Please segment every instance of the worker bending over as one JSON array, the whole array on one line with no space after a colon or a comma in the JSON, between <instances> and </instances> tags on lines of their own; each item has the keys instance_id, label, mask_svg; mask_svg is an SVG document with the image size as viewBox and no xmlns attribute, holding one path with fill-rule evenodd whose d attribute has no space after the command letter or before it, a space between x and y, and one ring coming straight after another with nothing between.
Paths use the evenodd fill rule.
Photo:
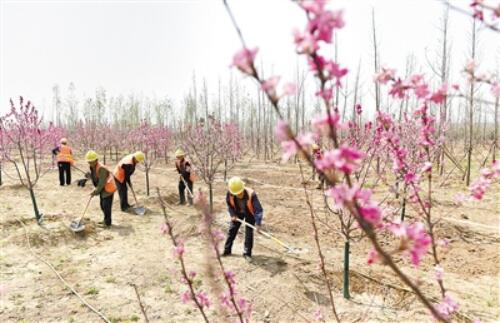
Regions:
<instances>
[{"instance_id":1,"label":"worker bending over","mask_svg":"<svg viewBox=\"0 0 500 323\"><path fill-rule=\"evenodd\" d=\"M227 207L232 220L230 226L227 239L224 248L223 256L231 255L232 246L241 224L237 219L239 219L257 227L257 232L259 232L263 216L263 209L255 192L249 188L245 188L244 182L238 177L232 177L228 183L228 190L226 198ZM253 229L247 226L246 225L245 232L244 252L243 255L246 260L250 261L252 256L253 238Z\"/></svg>"},{"instance_id":2,"label":"worker bending over","mask_svg":"<svg viewBox=\"0 0 500 323\"><path fill-rule=\"evenodd\" d=\"M116 190L115 181L111 172L99 163L97 154L93 151L88 151L85 156L85 159L88 163L90 167L90 177L95 188L95 190L89 195L94 196L100 195L100 206L104 216L104 221L97 224L103 224L107 227L110 227L112 223L112 211L113 195Z\"/></svg>"},{"instance_id":3,"label":"worker bending over","mask_svg":"<svg viewBox=\"0 0 500 323\"><path fill-rule=\"evenodd\" d=\"M144 162L145 156L143 152L138 151L133 154L128 155L123 158L116 166L114 172L114 177L116 181L117 186L120 200L120 206L122 211L128 211L126 210L132 206L128 202L128 194L127 183L133 191L131 180L132 175L135 171L136 165L140 162Z\"/></svg>"},{"instance_id":4,"label":"worker bending over","mask_svg":"<svg viewBox=\"0 0 500 323\"><path fill-rule=\"evenodd\" d=\"M189 161L185 157L185 152L181 149L177 149L175 153L176 160L175 164L177 170L180 175L178 187L179 195L179 205L183 205L187 202L185 197L186 183L188 191L189 189L188 196L188 200L190 205L194 204L193 203L193 185L194 173L192 169Z\"/></svg>"}]
</instances>

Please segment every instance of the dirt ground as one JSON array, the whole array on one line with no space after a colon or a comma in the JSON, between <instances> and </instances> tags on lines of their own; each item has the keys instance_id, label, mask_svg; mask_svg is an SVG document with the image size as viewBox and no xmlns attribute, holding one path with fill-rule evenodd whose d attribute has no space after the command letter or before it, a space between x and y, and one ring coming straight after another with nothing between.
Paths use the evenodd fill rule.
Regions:
<instances>
[{"instance_id":1,"label":"dirt ground","mask_svg":"<svg viewBox=\"0 0 500 323\"><path fill-rule=\"evenodd\" d=\"M40 180L36 188L39 207L45 215L45 227L38 226L34 220L28 192L4 176L5 184L0 187L0 274L3 288L0 311L0 322L99 322L99 317L82 304L61 282L45 263L34 257L29 251L25 231L17 219L24 221L34 251L53 265L65 280L113 322L144 321L132 283L137 286L150 321L161 322L202 321L194 306L181 304L179 295L186 289L179 279L179 265L172 257L170 240L159 232L163 219L155 191L146 197L144 173L138 171L133 178L139 199L149 211L144 217L120 212L116 193L113 208L113 225L111 229L100 228L96 225L102 218L97 199L92 202L85 222L87 227L85 233L76 235L68 229L69 223L81 215L90 191L90 187L80 188L74 183L68 187L59 187L56 170L52 170ZM237 291L253 303L254 321L295 322L314 319L314 312L319 308L329 322L333 319L328 303L328 294L319 271L317 253L313 239L309 213L304 201L298 166L293 164L283 165L245 160L230 171L230 175L241 175L257 193L265 210L263 229L302 251L294 255L285 252L270 240L256 236L253 263L247 263L241 256L243 236L239 235L233 250L235 256L223 259L225 266L236 273ZM445 283L451 295L460 302L460 314L453 319L459 322L477 318L484 322L500 321L499 286L500 243L499 226L499 186L493 186L482 203L469 202L457 207L454 198L455 193L467 191L457 179L440 187L435 183L435 212L443 218L438 225L438 236L451 239L451 250L444 255ZM331 229L338 220L325 214L321 191L314 189L318 182L311 181L308 186L319 220L332 225L319 224L322 246L333 287L337 309L342 321L386 321L432 321L428 313L387 267L380 265L367 266L367 253L370 247L366 239L351 242L351 300L342 299L342 268L343 238ZM177 206L177 177L173 166L156 165L151 176L151 188L159 187L169 206L168 211L175 225L174 230L186 243L186 261L188 269L199 272L203 281L206 248L198 232L199 215L192 207ZM438 298L439 290L433 279L432 258L428 254L423 265L424 271L417 271L404 261L398 261L405 271L417 279L427 295ZM215 204L218 225L226 232L229 218L224 211L225 184L222 178L218 178L215 187ZM212 321L223 321L212 308L208 313ZM74 180L81 175L73 172Z\"/></svg>"}]
</instances>

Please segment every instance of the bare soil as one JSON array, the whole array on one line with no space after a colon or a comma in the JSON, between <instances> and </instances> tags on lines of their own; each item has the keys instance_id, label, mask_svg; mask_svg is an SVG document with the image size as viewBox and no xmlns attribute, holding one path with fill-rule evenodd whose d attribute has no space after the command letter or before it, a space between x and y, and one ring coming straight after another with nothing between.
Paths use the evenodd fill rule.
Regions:
<instances>
[{"instance_id":1,"label":"bare soil","mask_svg":"<svg viewBox=\"0 0 500 323\"><path fill-rule=\"evenodd\" d=\"M51 263L66 281L113 322L144 321L132 284L137 286L151 322L202 321L201 316L191 304L181 304L179 295L186 289L179 279L179 266L172 256L170 240L159 232L163 217L154 188L159 187L169 206L167 210L175 224L174 231L186 243L186 261L188 270L198 271L202 288L207 289L204 269L207 251L198 229L199 215L193 207L177 206L177 176L172 165L156 165L151 175L151 195L146 197L144 173L138 171L133 177L139 200L149 209L144 217L120 212L116 193L113 210L113 226L109 230L96 225L103 218L97 199L93 200L85 219L86 231L75 235L67 226L81 215L90 191L89 185L82 189L74 183L68 187L59 187L56 169L46 174L36 186L37 201L45 217L44 227L35 222L28 192L8 177L0 188L0 267L1 283L4 287L0 309L0 322L97 322L101 319L81 303L61 282L48 266L32 255L28 248L25 230L19 221L24 222L34 252ZM241 162L229 174L243 176L250 187L256 190L265 210L263 229L302 251L296 254L287 253L280 246L261 236L256 236L253 263L247 263L241 256L243 236L237 238L232 257L224 258L225 266L236 273L238 291L253 303L255 321L290 322L314 320L314 312L319 308L328 321L332 320L327 291L318 267L318 259L309 215L297 165L252 160ZM434 185L435 213L441 218L437 231L439 237L451 239L451 249L444 255L445 283L450 293L460 304L460 314L453 317L457 322L478 318L485 322L500 321L499 290L499 262L500 258L499 205L500 191L498 185L492 187L482 202L467 202L459 207L454 201L454 194L467 191L464 184L454 179L439 188L439 178ZM380 264L368 266L366 260L370 246L366 239L351 242L351 300L342 299L343 238L333 230L337 219L325 213L322 192L315 189L317 182L309 181L307 185L319 220L321 242L334 292L335 302L342 321L432 321L427 311L387 267ZM397 263L418 282L429 297L439 298L439 289L433 278L432 258L429 253L419 271L403 260ZM216 224L226 232L229 218L225 212L225 185L222 177L215 182ZM222 321L214 306L208 313L212 321ZM414 210L408 208L408 217L414 216ZM205 185L197 183L198 188L206 189ZM74 179L81 176L73 172Z\"/></svg>"}]
</instances>

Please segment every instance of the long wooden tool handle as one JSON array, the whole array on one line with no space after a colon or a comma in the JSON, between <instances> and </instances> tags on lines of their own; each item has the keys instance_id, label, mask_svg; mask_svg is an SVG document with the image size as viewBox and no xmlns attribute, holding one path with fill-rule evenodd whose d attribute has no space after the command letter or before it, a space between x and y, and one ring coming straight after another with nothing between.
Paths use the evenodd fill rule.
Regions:
<instances>
[{"instance_id":1,"label":"long wooden tool handle","mask_svg":"<svg viewBox=\"0 0 500 323\"><path fill-rule=\"evenodd\" d=\"M93 197L94 196L90 196L90 197L83 212L81 217L78 223L78 226L80 226L81 222L82 221L84 216L85 216L87 210Z\"/></svg>"},{"instance_id":2,"label":"long wooden tool handle","mask_svg":"<svg viewBox=\"0 0 500 323\"><path fill-rule=\"evenodd\" d=\"M138 205L138 203L135 192L132 186L132 185L129 184L129 186L131 190L134 197L134 198L136 205L137 207Z\"/></svg>"},{"instance_id":3,"label":"long wooden tool handle","mask_svg":"<svg viewBox=\"0 0 500 323\"><path fill-rule=\"evenodd\" d=\"M180 177L184 183L185 186L191 198L194 198L194 196L190 189L189 188L188 184L187 183L181 174Z\"/></svg>"},{"instance_id":4,"label":"long wooden tool handle","mask_svg":"<svg viewBox=\"0 0 500 323\"><path fill-rule=\"evenodd\" d=\"M85 175L87 174L84 172L84 171L77 167L73 165L70 166L72 167L79 171Z\"/></svg>"},{"instance_id":5,"label":"long wooden tool handle","mask_svg":"<svg viewBox=\"0 0 500 323\"><path fill-rule=\"evenodd\" d=\"M271 235L271 234L266 232L262 230L259 230L260 233L265 236L271 239L279 244L285 248L289 250L293 250L293 248L292 248L285 243ZM254 226L238 218L237 217L237 221L255 230L257 230L258 229Z\"/></svg>"}]
</instances>

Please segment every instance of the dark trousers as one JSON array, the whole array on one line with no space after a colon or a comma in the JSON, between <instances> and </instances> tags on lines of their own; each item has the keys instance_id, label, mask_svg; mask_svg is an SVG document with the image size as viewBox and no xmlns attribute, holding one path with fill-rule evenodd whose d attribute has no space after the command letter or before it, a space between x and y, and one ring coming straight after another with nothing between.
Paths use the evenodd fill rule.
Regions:
<instances>
[{"instance_id":1,"label":"dark trousers","mask_svg":"<svg viewBox=\"0 0 500 323\"><path fill-rule=\"evenodd\" d=\"M126 211L130 206L128 202L128 189L126 180L122 183L115 179L115 181L119 195L120 201L120 207L122 211Z\"/></svg>"},{"instance_id":2,"label":"dark trousers","mask_svg":"<svg viewBox=\"0 0 500 323\"><path fill-rule=\"evenodd\" d=\"M71 164L67 162L58 162L59 178L60 185L62 186L71 184Z\"/></svg>"},{"instance_id":3,"label":"dark trousers","mask_svg":"<svg viewBox=\"0 0 500 323\"><path fill-rule=\"evenodd\" d=\"M231 221L227 239L225 243L224 253L229 254L231 253L233 242L236 237L240 227L242 224L237 221L235 222ZM244 255L252 256L253 240L253 229L245 225L245 227ZM245 219L246 222L252 225L255 225L255 218L251 215L244 214L246 215L239 218L242 220Z\"/></svg>"},{"instance_id":4,"label":"dark trousers","mask_svg":"<svg viewBox=\"0 0 500 323\"><path fill-rule=\"evenodd\" d=\"M185 204L186 203L185 192L186 186L182 180L182 178L179 182L178 188L179 192L180 202L181 204ZM188 185L189 190L193 193L193 182L188 179L186 180L185 180ZM188 200L190 205L194 204L193 203L193 201L192 197L189 196L189 192L188 195Z\"/></svg>"},{"instance_id":5,"label":"dark trousers","mask_svg":"<svg viewBox=\"0 0 500 323\"><path fill-rule=\"evenodd\" d=\"M112 213L113 195L115 194L113 194L109 196L105 198L104 199L101 195L100 198L100 205L102 212L103 210L104 218L104 224L108 226L111 226L112 222Z\"/></svg>"}]
</instances>

